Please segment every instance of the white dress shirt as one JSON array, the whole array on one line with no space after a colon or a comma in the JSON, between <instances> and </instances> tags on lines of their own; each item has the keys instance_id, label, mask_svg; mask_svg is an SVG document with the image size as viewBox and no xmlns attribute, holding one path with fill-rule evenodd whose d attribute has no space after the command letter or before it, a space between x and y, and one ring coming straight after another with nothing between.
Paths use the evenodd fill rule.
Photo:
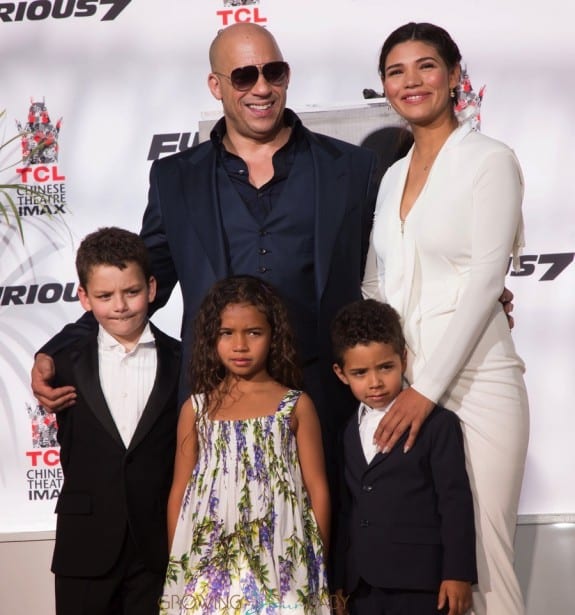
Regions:
<instances>
[{"instance_id":1,"label":"white dress shirt","mask_svg":"<svg viewBox=\"0 0 575 615\"><path fill-rule=\"evenodd\" d=\"M360 438L364 455L369 465L373 458L379 451L379 447L373 442L373 437L378 424L393 404L394 400L383 409L375 409L363 403L360 404L358 411L358 421Z\"/></svg>"},{"instance_id":2,"label":"white dress shirt","mask_svg":"<svg viewBox=\"0 0 575 615\"><path fill-rule=\"evenodd\" d=\"M127 352L123 345L100 326L98 336L98 346L99 376L102 390L109 409L124 443L128 447L149 397L155 380L157 369L157 357L155 345L155 340L148 323L133 349Z\"/></svg>"}]
</instances>

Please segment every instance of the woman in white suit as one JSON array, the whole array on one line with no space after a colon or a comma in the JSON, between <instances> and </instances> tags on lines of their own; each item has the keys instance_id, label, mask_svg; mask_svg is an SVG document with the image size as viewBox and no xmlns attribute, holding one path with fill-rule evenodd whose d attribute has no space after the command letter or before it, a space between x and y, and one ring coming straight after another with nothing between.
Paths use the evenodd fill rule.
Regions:
<instances>
[{"instance_id":1,"label":"woman in white suit","mask_svg":"<svg viewBox=\"0 0 575 615\"><path fill-rule=\"evenodd\" d=\"M407 375L410 386L403 391L375 434L383 448L393 445L402 431L411 430L405 449L410 447L422 422L437 402L458 413L464 432L468 471L475 498L479 581L472 611L477 615L517 615L525 613L521 593L513 567L513 544L518 503L528 440L528 403L523 378L524 365L515 350L507 320L498 298L502 293L510 254L517 256L523 233L522 213L523 179L517 159L507 146L472 130L469 124L459 125L454 110L460 76L460 51L447 32L433 24L411 23L396 29L384 43L380 58L380 73L388 102L411 126L415 142L407 156L392 166L381 181L364 284L364 295L384 297L401 314L409 350Z\"/></svg>"}]
</instances>

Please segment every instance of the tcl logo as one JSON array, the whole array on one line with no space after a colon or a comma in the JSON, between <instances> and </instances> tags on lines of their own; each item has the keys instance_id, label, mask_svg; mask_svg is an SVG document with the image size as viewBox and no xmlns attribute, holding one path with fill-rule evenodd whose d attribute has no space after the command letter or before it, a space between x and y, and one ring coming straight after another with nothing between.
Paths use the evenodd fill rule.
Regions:
<instances>
[{"instance_id":1,"label":"tcl logo","mask_svg":"<svg viewBox=\"0 0 575 615\"><path fill-rule=\"evenodd\" d=\"M33 450L25 452L26 457L28 457L31 463L32 467L36 467L41 464L51 467L60 464L60 454L58 449L48 449L46 450Z\"/></svg>"},{"instance_id":2,"label":"tcl logo","mask_svg":"<svg viewBox=\"0 0 575 615\"><path fill-rule=\"evenodd\" d=\"M263 24L267 22L267 18L260 14L260 9L256 7L252 9L244 6L240 8L225 9L216 11L216 15L220 17L222 21L222 26L227 26L236 23L241 23L252 22L258 24Z\"/></svg>"},{"instance_id":3,"label":"tcl logo","mask_svg":"<svg viewBox=\"0 0 575 615\"><path fill-rule=\"evenodd\" d=\"M90 17L97 14L99 6L111 5L102 17L101 21L112 21L130 4L131 0L35 0L31 2L0 2L0 19L4 22L38 21L50 18L57 19L64 19L74 17Z\"/></svg>"},{"instance_id":4,"label":"tcl logo","mask_svg":"<svg viewBox=\"0 0 575 615\"><path fill-rule=\"evenodd\" d=\"M520 268L517 272L512 270L508 275L519 277L530 276L536 273L540 276L538 281L548 281L556 279L574 260L574 253L554 253L552 254L530 255L522 255L520 258ZM511 263L510 259L507 272L509 272Z\"/></svg>"}]
</instances>

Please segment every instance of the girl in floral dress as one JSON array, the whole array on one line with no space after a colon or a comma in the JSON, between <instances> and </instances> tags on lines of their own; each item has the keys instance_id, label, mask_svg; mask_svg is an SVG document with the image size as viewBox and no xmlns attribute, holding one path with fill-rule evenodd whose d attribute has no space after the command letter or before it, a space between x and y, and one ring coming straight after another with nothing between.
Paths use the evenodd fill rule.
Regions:
<instances>
[{"instance_id":1,"label":"girl in floral dress","mask_svg":"<svg viewBox=\"0 0 575 615\"><path fill-rule=\"evenodd\" d=\"M257 277L234 276L218 282L205 297L196 319L191 376L193 396L183 405L179 419L174 477L168 504L168 529L171 551L160 613L173 615L208 614L330 614L324 559L329 531L329 500L319 422L310 398L297 389L300 379L287 313L275 290Z\"/></svg>"}]
</instances>

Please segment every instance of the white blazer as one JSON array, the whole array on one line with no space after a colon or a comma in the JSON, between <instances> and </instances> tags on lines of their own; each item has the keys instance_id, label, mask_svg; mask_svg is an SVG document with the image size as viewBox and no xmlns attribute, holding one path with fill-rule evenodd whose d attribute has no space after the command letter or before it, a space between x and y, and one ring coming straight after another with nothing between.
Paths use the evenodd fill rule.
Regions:
<instances>
[{"instance_id":1,"label":"white blazer","mask_svg":"<svg viewBox=\"0 0 575 615\"><path fill-rule=\"evenodd\" d=\"M378 196L364 283L364 296L378 296L391 304L401 315L408 346L408 379L416 390L431 400L450 407L448 389L455 379L465 373L473 380L480 371L523 365L515 351L506 318L498 299L502 291L511 252L516 258L523 243L523 223L521 209L523 193L523 178L519 164L512 150L502 143L471 130L469 124L463 124L452 133L437 156L426 183L404 222L400 218L400 205L413 149L389 169L382 181Z\"/></svg>"}]
</instances>

